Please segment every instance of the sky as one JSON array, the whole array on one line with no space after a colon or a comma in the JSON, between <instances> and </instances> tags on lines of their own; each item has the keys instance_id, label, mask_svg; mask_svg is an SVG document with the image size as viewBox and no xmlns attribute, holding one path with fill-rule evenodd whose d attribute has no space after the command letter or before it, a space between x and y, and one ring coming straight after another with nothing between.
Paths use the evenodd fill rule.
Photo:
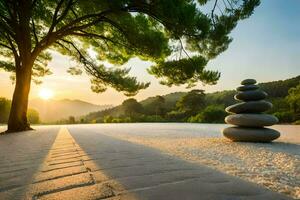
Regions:
<instances>
[{"instance_id":1,"label":"sky","mask_svg":"<svg viewBox=\"0 0 300 200\"><path fill-rule=\"evenodd\" d=\"M227 50L216 58L208 63L207 69L217 70L221 73L221 77L217 84L212 86L205 86L200 83L193 89L205 89L206 93L217 91L235 89L244 78L253 78L260 82L265 82L290 78L300 75L300 0L261 0L261 4L250 18L241 21L231 34L233 41ZM129 98L113 89L108 89L105 93L96 94L91 91L89 78L85 75L77 76L72 76L65 71L72 66L72 62L68 58L57 53L53 52L53 60L48 64L53 74L43 78L43 84L39 85L32 84L29 98L34 99L39 97L39 92L43 89L53 90L53 99L78 99L90 102L96 104L110 104L117 105L127 98ZM132 68L130 74L138 77L139 81L151 82L150 87L139 92L134 98L141 100L151 96L162 95L178 91L189 91L184 86L176 87L168 87L159 84L159 80L148 74L146 70L152 63L133 58L124 66ZM14 87L9 79L10 74L0 70L0 96L11 99Z\"/></svg>"}]
</instances>

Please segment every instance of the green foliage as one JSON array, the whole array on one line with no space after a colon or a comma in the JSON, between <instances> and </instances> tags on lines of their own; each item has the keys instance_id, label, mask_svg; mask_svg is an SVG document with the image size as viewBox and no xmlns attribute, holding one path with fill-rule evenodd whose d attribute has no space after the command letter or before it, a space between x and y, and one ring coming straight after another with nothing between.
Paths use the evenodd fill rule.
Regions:
<instances>
[{"instance_id":1,"label":"green foliage","mask_svg":"<svg viewBox=\"0 0 300 200\"><path fill-rule=\"evenodd\" d=\"M299 84L300 80L300 76L298 76L296 77L284 80L274 81L266 83L262 83L258 84L261 89L267 92L270 97L284 97L288 95L288 92L290 88L295 87ZM275 88L277 89L274 89Z\"/></svg>"},{"instance_id":2,"label":"green foliage","mask_svg":"<svg viewBox=\"0 0 300 200\"><path fill-rule=\"evenodd\" d=\"M166 114L168 112L169 112L174 109L178 100L179 99L185 95L186 95L186 92L176 92L172 93L162 96L165 100L164 106ZM150 97L146 99L141 101L140 103L142 104L145 109L146 111L149 104L153 104L151 103L156 100L156 97Z\"/></svg>"},{"instance_id":3,"label":"green foliage","mask_svg":"<svg viewBox=\"0 0 300 200\"><path fill-rule=\"evenodd\" d=\"M112 123L113 119L113 117L108 115L109 116L105 116L103 120L104 123Z\"/></svg>"},{"instance_id":4,"label":"green foliage","mask_svg":"<svg viewBox=\"0 0 300 200\"><path fill-rule=\"evenodd\" d=\"M167 121L166 119L161 116L157 115L144 115L140 117L139 121L142 122L163 122Z\"/></svg>"},{"instance_id":5,"label":"green foliage","mask_svg":"<svg viewBox=\"0 0 300 200\"><path fill-rule=\"evenodd\" d=\"M0 96L0 123L7 123L11 106L11 101L5 98L1 98ZM40 122L39 114L36 110L29 108L27 114L28 121L33 124L39 124Z\"/></svg>"},{"instance_id":6,"label":"green foliage","mask_svg":"<svg viewBox=\"0 0 300 200\"><path fill-rule=\"evenodd\" d=\"M75 124L76 122L75 117L73 116L69 116L67 123L70 124Z\"/></svg>"},{"instance_id":7,"label":"green foliage","mask_svg":"<svg viewBox=\"0 0 300 200\"><path fill-rule=\"evenodd\" d=\"M275 97L277 98L271 98L269 99L272 104L273 104L273 107L268 111L266 112L271 114L273 114L271 113L282 112L289 111L290 109L290 107L288 103L285 98Z\"/></svg>"},{"instance_id":8,"label":"green foliage","mask_svg":"<svg viewBox=\"0 0 300 200\"><path fill-rule=\"evenodd\" d=\"M278 118L280 123L289 123L294 121L294 116L293 112L289 111L284 111L282 112L274 112L276 113L272 114Z\"/></svg>"},{"instance_id":9,"label":"green foliage","mask_svg":"<svg viewBox=\"0 0 300 200\"><path fill-rule=\"evenodd\" d=\"M166 112L166 105L165 98L159 95L153 98L152 97L152 101L146 104L143 104L144 112L145 113L148 115L155 115L164 116Z\"/></svg>"},{"instance_id":10,"label":"green foliage","mask_svg":"<svg viewBox=\"0 0 300 200\"><path fill-rule=\"evenodd\" d=\"M288 90L288 97L287 95L286 99L289 104L292 111L296 116L297 119L300 119L300 81L298 85L298 86L295 87Z\"/></svg>"},{"instance_id":11,"label":"green foliage","mask_svg":"<svg viewBox=\"0 0 300 200\"><path fill-rule=\"evenodd\" d=\"M232 105L236 103L236 99L235 101L234 96L236 93L236 91L234 90L224 90L226 91L217 92L206 94L205 101L210 105L216 104L215 105L221 104L225 105L225 107Z\"/></svg>"},{"instance_id":12,"label":"green foliage","mask_svg":"<svg viewBox=\"0 0 300 200\"><path fill-rule=\"evenodd\" d=\"M103 122L106 123L127 123L132 122L131 118L129 117L119 117L105 116Z\"/></svg>"},{"instance_id":13,"label":"green foliage","mask_svg":"<svg viewBox=\"0 0 300 200\"><path fill-rule=\"evenodd\" d=\"M103 1L67 0L41 0L37 1L0 1L0 8L0 56L4 58L0 63L0 68L13 72L22 67L23 61L30 61L34 83L42 82L38 78L51 73L47 66L51 58L48 49L54 50L71 57L77 64L68 70L71 74L79 75L83 68L91 78L91 87L94 92L104 92L107 86L112 87L119 91L124 91L125 95L134 95L140 90L148 87L150 83L140 83L135 78L128 75L129 69L105 67L104 63L111 63L115 67L123 64L133 57L138 57L144 60L153 61L154 65L149 69L150 73L162 79L162 83L169 85L187 84L192 87L198 81L209 84L214 84L218 80L220 73L204 69L207 62L226 50L232 40L229 35L236 26L238 21L247 18L252 14L255 7L259 5L259 0L229 0L230 4L220 1L216 1L219 11L214 7L210 14L204 13L202 7L207 5L207 0L190 1L176 0L172 1L160 0L143 0L139 1L129 0ZM89 53L91 49L97 55L92 59ZM187 54L187 50L193 54L191 59Z\"/></svg>"},{"instance_id":14,"label":"green foliage","mask_svg":"<svg viewBox=\"0 0 300 200\"><path fill-rule=\"evenodd\" d=\"M9 115L9 113L11 105L11 101L5 98L0 98L0 123L6 123L8 119Z\"/></svg>"},{"instance_id":15,"label":"green foliage","mask_svg":"<svg viewBox=\"0 0 300 200\"><path fill-rule=\"evenodd\" d=\"M28 109L27 115L28 121L32 124L36 124L40 123L39 113L35 110L33 109Z\"/></svg>"},{"instance_id":16,"label":"green foliage","mask_svg":"<svg viewBox=\"0 0 300 200\"><path fill-rule=\"evenodd\" d=\"M173 110L173 111L167 113L167 119L169 119L171 121L178 121L180 122L185 120L188 116L188 114L186 112L182 111Z\"/></svg>"},{"instance_id":17,"label":"green foliage","mask_svg":"<svg viewBox=\"0 0 300 200\"><path fill-rule=\"evenodd\" d=\"M186 115L193 115L197 113L202 109L204 108L205 104L205 97L204 90L193 90L187 93L187 94L177 101L176 106L176 107L180 112L184 112L188 114Z\"/></svg>"},{"instance_id":18,"label":"green foliage","mask_svg":"<svg viewBox=\"0 0 300 200\"><path fill-rule=\"evenodd\" d=\"M167 121L176 122L182 122L186 121L195 122L211 123L215 122L223 124L225 115L224 108L235 103L234 96L237 92L233 90L223 91L205 94L203 100L203 92L195 90L188 93L184 92L177 92L161 96L150 97L140 102L139 102L143 108L141 109L140 113L133 118L131 118L131 122L154 122L158 121L163 122ZM300 76L282 81L276 81L258 84L269 89L265 92L270 93L268 100L273 103L273 108L267 112L278 117L281 123L291 123L299 118L298 114L294 112L287 99L297 100L298 94L299 94L297 89L291 89L290 97L282 98L284 97L278 97L277 93L271 92L275 90L281 91L280 93L284 93L283 90L288 90L285 92L287 95L289 89L298 85L300 80ZM91 113L85 117L88 122L94 119L98 119L98 122L103 122L103 116L110 115L115 119L121 119L118 121L122 122L124 118L129 116L124 113L124 109L122 105L99 112ZM187 110L191 110L194 112L187 112ZM197 109L197 113L193 111ZM155 111L158 107L158 112ZM134 102L135 105L138 102Z\"/></svg>"},{"instance_id":19,"label":"green foliage","mask_svg":"<svg viewBox=\"0 0 300 200\"><path fill-rule=\"evenodd\" d=\"M143 108L141 104L138 102L137 101L137 100L133 98L130 98L128 99L124 101L123 101L122 105L124 112L125 115L130 117L134 117L141 113L142 113Z\"/></svg>"},{"instance_id":20,"label":"green foliage","mask_svg":"<svg viewBox=\"0 0 300 200\"><path fill-rule=\"evenodd\" d=\"M224 110L224 106L220 105L211 105L209 106L208 106L201 112L195 116L190 117L188 120L188 122L209 123L224 123L224 118L225 118L227 114Z\"/></svg>"},{"instance_id":21,"label":"green foliage","mask_svg":"<svg viewBox=\"0 0 300 200\"><path fill-rule=\"evenodd\" d=\"M203 70L207 63L207 60L203 57L200 56L196 57L197 56L190 58L186 58L179 60L175 60L164 62L160 62L156 65L152 66L148 71L150 74L154 75L158 78L166 77L160 83L168 86L185 84L186 82L188 85L188 87L194 87L196 82L202 81L203 83L214 84L216 83L220 76L218 72Z\"/></svg>"}]
</instances>

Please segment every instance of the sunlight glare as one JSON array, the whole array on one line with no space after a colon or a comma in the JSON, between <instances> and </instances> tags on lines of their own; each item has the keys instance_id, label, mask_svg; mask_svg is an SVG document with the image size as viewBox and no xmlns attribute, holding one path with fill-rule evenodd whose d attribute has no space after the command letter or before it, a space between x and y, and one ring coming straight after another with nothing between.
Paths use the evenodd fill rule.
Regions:
<instances>
[{"instance_id":1,"label":"sunlight glare","mask_svg":"<svg viewBox=\"0 0 300 200\"><path fill-rule=\"evenodd\" d=\"M43 88L39 91L39 97L45 100L47 100L53 97L54 95L53 91L49 89Z\"/></svg>"}]
</instances>

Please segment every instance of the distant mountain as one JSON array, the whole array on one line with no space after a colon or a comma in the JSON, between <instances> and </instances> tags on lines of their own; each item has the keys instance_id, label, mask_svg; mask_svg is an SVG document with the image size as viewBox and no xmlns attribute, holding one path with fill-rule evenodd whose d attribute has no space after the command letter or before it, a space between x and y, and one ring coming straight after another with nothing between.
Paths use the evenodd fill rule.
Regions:
<instances>
[{"instance_id":1,"label":"distant mountain","mask_svg":"<svg viewBox=\"0 0 300 200\"><path fill-rule=\"evenodd\" d=\"M113 107L110 105L97 105L89 103L84 101L78 100L62 99L64 100L49 100L35 99L30 101L29 102L29 107L34 109L38 111L42 122L54 122L62 119L67 118L70 116L78 117L84 115L85 115L91 112L99 111Z\"/></svg>"}]
</instances>

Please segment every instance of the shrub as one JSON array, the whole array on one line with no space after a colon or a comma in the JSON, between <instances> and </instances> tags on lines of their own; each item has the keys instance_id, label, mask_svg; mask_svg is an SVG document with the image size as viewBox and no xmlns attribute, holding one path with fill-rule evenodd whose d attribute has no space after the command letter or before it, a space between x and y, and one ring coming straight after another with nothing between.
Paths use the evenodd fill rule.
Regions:
<instances>
[{"instance_id":1,"label":"shrub","mask_svg":"<svg viewBox=\"0 0 300 200\"><path fill-rule=\"evenodd\" d=\"M166 121L162 116L158 115L144 115L140 120L140 121L145 122L162 122Z\"/></svg>"},{"instance_id":2,"label":"shrub","mask_svg":"<svg viewBox=\"0 0 300 200\"><path fill-rule=\"evenodd\" d=\"M300 120L298 120L293 123L295 125L300 125Z\"/></svg>"},{"instance_id":3,"label":"shrub","mask_svg":"<svg viewBox=\"0 0 300 200\"><path fill-rule=\"evenodd\" d=\"M188 122L197 123L223 123L225 118L227 114L224 110L224 106L216 105L210 105L212 106L207 106L204 110L195 116L190 117L188 120Z\"/></svg>"},{"instance_id":4,"label":"shrub","mask_svg":"<svg viewBox=\"0 0 300 200\"><path fill-rule=\"evenodd\" d=\"M40 123L39 113L35 110L33 109L28 109L27 115L29 123L33 124L37 124Z\"/></svg>"},{"instance_id":5,"label":"shrub","mask_svg":"<svg viewBox=\"0 0 300 200\"><path fill-rule=\"evenodd\" d=\"M294 116L293 112L289 111L284 111L286 112L278 112L274 113L274 117L275 115L279 120L280 123L289 123L294 121Z\"/></svg>"},{"instance_id":6,"label":"shrub","mask_svg":"<svg viewBox=\"0 0 300 200\"><path fill-rule=\"evenodd\" d=\"M109 115L107 116L105 116L103 120L104 123L112 123L113 117Z\"/></svg>"},{"instance_id":7,"label":"shrub","mask_svg":"<svg viewBox=\"0 0 300 200\"><path fill-rule=\"evenodd\" d=\"M168 113L167 114L167 119L171 120L172 121L183 121L183 118L184 120L187 116L186 112L178 111L172 111Z\"/></svg>"}]
</instances>

